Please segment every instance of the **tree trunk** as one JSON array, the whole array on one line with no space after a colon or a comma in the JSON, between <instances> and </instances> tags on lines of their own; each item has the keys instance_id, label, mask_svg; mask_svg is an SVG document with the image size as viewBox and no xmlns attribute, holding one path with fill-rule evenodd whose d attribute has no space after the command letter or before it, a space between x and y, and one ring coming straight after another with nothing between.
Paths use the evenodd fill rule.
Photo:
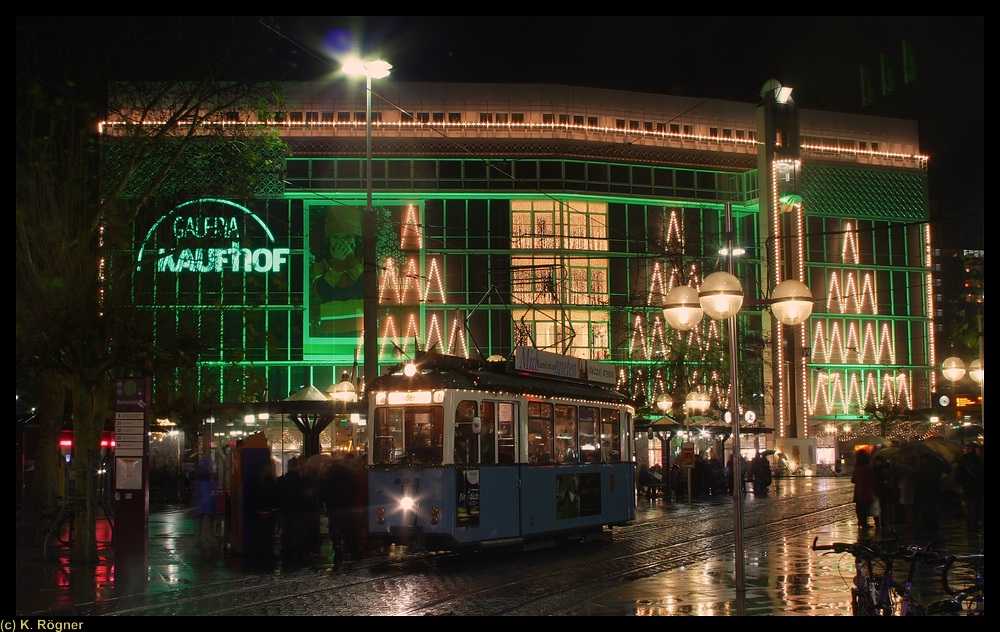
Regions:
<instances>
[{"instance_id":1,"label":"tree trunk","mask_svg":"<svg viewBox=\"0 0 1000 632\"><path fill-rule=\"evenodd\" d=\"M98 562L96 524L98 515L103 509L98 491L98 471L101 460L100 441L107 417L110 412L110 400L112 392L104 379L94 384L74 375L73 382L74 476L76 484L75 499L74 532L72 559L74 563L91 564Z\"/></svg>"}]
</instances>

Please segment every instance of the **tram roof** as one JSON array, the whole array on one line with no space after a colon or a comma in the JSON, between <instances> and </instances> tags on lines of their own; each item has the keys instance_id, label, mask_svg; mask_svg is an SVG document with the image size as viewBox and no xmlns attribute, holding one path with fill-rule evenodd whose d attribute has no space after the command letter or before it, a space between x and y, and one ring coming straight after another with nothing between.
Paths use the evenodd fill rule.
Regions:
<instances>
[{"instance_id":1,"label":"tram roof","mask_svg":"<svg viewBox=\"0 0 1000 632\"><path fill-rule=\"evenodd\" d=\"M375 390L390 388L404 388L408 390L435 389L463 389L546 397L559 397L598 401L627 405L631 405L631 400L622 393L600 385L581 382L495 371L491 369L475 369L471 370L449 370L422 372L410 377L399 374L381 376L371 387Z\"/></svg>"}]
</instances>

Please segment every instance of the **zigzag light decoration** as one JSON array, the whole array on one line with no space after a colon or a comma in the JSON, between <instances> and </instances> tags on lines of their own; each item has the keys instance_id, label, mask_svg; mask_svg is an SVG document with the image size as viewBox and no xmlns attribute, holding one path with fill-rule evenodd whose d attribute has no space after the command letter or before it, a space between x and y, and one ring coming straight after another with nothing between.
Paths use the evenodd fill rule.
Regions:
<instances>
[{"instance_id":1,"label":"zigzag light decoration","mask_svg":"<svg viewBox=\"0 0 1000 632\"><path fill-rule=\"evenodd\" d=\"M382 343L380 349L380 357L384 356L387 348L391 344L393 349L397 346L401 346L398 337L398 332L396 326L395 318L390 314L385 320L385 324L381 335Z\"/></svg>"},{"instance_id":2,"label":"zigzag light decoration","mask_svg":"<svg viewBox=\"0 0 1000 632\"><path fill-rule=\"evenodd\" d=\"M423 238L420 224L418 206L410 204L406 208L400 232L400 248L403 250L422 250L423 246Z\"/></svg>"},{"instance_id":3,"label":"zigzag light decoration","mask_svg":"<svg viewBox=\"0 0 1000 632\"><path fill-rule=\"evenodd\" d=\"M464 319L462 313L456 312L455 318L453 316L451 329L448 340L448 348L447 353L467 358L469 357L469 349L463 331L462 323Z\"/></svg>"},{"instance_id":4,"label":"zigzag light decoration","mask_svg":"<svg viewBox=\"0 0 1000 632\"><path fill-rule=\"evenodd\" d=\"M442 331L438 313L429 314L429 322L427 326L427 335L424 344L424 348L428 350L432 349L438 346L444 349Z\"/></svg>"},{"instance_id":5,"label":"zigzag light decoration","mask_svg":"<svg viewBox=\"0 0 1000 632\"><path fill-rule=\"evenodd\" d=\"M432 258L428 260L428 272L422 300L425 303L429 302L429 297L432 292L436 293L440 298L440 304L446 304L446 301L438 258Z\"/></svg>"},{"instance_id":6,"label":"zigzag light decoration","mask_svg":"<svg viewBox=\"0 0 1000 632\"><path fill-rule=\"evenodd\" d=\"M411 303L420 301L420 290L419 285L420 275L418 262L415 257L410 257L407 262L405 270L402 274L400 296L400 303L406 302L409 299ZM412 292L412 299L407 295Z\"/></svg>"}]
</instances>

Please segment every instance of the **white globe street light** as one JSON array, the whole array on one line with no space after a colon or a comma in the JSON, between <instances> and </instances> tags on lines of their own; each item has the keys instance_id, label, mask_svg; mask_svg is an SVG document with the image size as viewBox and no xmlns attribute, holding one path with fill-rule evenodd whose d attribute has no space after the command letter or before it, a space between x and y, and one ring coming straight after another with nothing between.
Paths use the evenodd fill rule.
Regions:
<instances>
[{"instance_id":1,"label":"white globe street light","mask_svg":"<svg viewBox=\"0 0 1000 632\"><path fill-rule=\"evenodd\" d=\"M966 375L966 370L964 362L961 358L954 356L945 359L942 364L942 373L946 379L952 382L956 382Z\"/></svg>"},{"instance_id":2,"label":"white globe street light","mask_svg":"<svg viewBox=\"0 0 1000 632\"><path fill-rule=\"evenodd\" d=\"M739 469L741 461L739 407L738 397L739 387L738 380L739 372L736 316L742 307L744 299L742 285L734 273L733 256L728 256L727 270L712 273L704 279L699 292L688 286L679 286L672 289L664 299L663 317L671 327L683 331L691 330L699 324L703 313L716 320L727 320L730 351L731 386L732 390L731 406L733 425L733 444L734 478L738 481L742 473ZM779 283L766 303L770 305L775 316L781 323L792 326L805 322L811 316L813 304L811 292L804 283L793 279ZM744 559L742 515L742 499L738 486L733 496L736 570L736 592L741 598L745 593ZM734 252L734 233L731 203L725 204L725 252Z\"/></svg>"},{"instance_id":3,"label":"white globe street light","mask_svg":"<svg viewBox=\"0 0 1000 632\"><path fill-rule=\"evenodd\" d=\"M696 327L703 317L704 312L699 301L699 292L690 286L683 285L672 288L665 298L663 310L664 319L672 328L683 331L688 331Z\"/></svg>"}]
</instances>

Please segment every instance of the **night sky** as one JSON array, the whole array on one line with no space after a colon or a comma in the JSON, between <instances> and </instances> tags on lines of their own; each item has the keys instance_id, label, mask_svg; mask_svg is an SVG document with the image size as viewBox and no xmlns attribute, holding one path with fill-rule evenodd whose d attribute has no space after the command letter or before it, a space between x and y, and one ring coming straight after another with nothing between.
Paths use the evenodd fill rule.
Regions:
<instances>
[{"instance_id":1,"label":"night sky","mask_svg":"<svg viewBox=\"0 0 1000 632\"><path fill-rule=\"evenodd\" d=\"M22 44L32 43L60 61L44 67L50 73L73 64L119 78L155 78L178 71L186 72L237 38L246 51L239 62L275 79L324 80L340 67L339 60L350 51L384 58L394 66L390 80L505 83L550 83L756 102L762 85L771 77L794 89L793 97L800 108L866 113L918 120L922 152L930 156L929 169L934 218L975 227L967 232L982 247L984 172L984 17L854 17L832 16L803 17L537 16L220 16L18 16L18 79L30 64L22 64ZM885 54L894 76L895 95L882 95L880 57ZM905 83L903 73L903 40L912 45L916 81ZM870 106L862 106L861 65L870 69L874 89Z\"/></svg>"}]
</instances>

